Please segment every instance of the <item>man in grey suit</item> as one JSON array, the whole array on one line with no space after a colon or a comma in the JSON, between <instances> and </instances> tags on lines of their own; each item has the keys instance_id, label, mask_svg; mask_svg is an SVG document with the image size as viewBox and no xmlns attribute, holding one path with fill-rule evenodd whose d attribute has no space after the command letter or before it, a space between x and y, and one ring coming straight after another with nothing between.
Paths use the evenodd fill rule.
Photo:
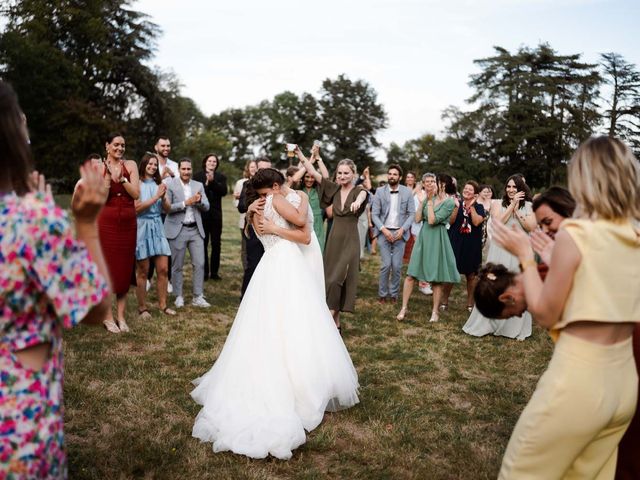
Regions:
<instances>
[{"instance_id":1,"label":"man in grey suit","mask_svg":"<svg viewBox=\"0 0 640 480\"><path fill-rule=\"evenodd\" d=\"M168 180L166 196L170 205L164 223L165 234L170 246L172 258L171 266L173 291L176 296L175 305L178 309L184 306L183 289L183 268L186 250L189 249L193 270L193 294L192 305L200 307L211 307L203 295L204 271L204 238L205 234L200 212L208 210L210 206L202 183L192 180L192 168L191 159L184 158L179 161L179 176Z\"/></svg>"},{"instance_id":2,"label":"man in grey suit","mask_svg":"<svg viewBox=\"0 0 640 480\"><path fill-rule=\"evenodd\" d=\"M410 234L410 229L415 216L415 206L411 190L400 183L403 173L400 165L391 165L388 169L388 177L387 184L377 190L372 203L372 211L373 235L378 238L378 246L382 263L380 273L378 294L380 303L384 303L389 299L392 303L396 302L399 294L402 260L405 246Z\"/></svg>"}]
</instances>

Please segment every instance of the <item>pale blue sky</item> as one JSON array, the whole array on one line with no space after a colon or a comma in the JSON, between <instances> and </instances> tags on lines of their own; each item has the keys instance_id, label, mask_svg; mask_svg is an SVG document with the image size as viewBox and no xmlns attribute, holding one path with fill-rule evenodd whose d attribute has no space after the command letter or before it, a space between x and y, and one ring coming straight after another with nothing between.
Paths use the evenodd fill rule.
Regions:
<instances>
[{"instance_id":1,"label":"pale blue sky","mask_svg":"<svg viewBox=\"0 0 640 480\"><path fill-rule=\"evenodd\" d=\"M365 79L376 90L389 116L389 128L378 137L385 145L392 141L401 142L427 132L439 134L443 126L440 116L443 109L450 105L463 106L471 92L467 85L470 74L477 71L472 60L492 55L495 44L513 51L522 45L534 46L546 41L561 54L582 53L585 61L596 62L600 52L614 51L640 66L640 36L637 31L640 17L640 0L372 0L311 2L288 0L235 0L231 2L210 2L199 0L138 0L132 7L148 14L163 30L154 64L175 72L184 86L183 93L192 98L207 115L228 108L254 104L284 91L317 93L323 79L345 73L352 79Z\"/></svg>"}]
</instances>

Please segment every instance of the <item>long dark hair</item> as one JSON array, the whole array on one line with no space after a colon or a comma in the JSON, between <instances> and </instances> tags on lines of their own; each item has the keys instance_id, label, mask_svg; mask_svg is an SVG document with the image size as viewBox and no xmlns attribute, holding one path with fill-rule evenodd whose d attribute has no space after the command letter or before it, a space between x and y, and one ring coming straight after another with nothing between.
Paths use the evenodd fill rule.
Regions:
<instances>
[{"instance_id":1,"label":"long dark hair","mask_svg":"<svg viewBox=\"0 0 640 480\"><path fill-rule=\"evenodd\" d=\"M565 218L571 218L576 207L576 203L571 194L567 189L559 186L553 186L534 198L532 207L534 212L541 206L546 204L555 213Z\"/></svg>"},{"instance_id":2,"label":"long dark hair","mask_svg":"<svg viewBox=\"0 0 640 480\"><path fill-rule=\"evenodd\" d=\"M531 192L529 188L525 182L523 175L519 174L514 174L507 179L505 183L504 192L502 200L502 206L506 208L510 205L510 200L507 194L506 189L507 184L508 186L509 181L513 180L516 186L517 192L523 191L525 195L524 199L519 202L517 209L523 208L526 202L532 200Z\"/></svg>"},{"instance_id":3,"label":"long dark hair","mask_svg":"<svg viewBox=\"0 0 640 480\"><path fill-rule=\"evenodd\" d=\"M9 83L0 80L0 168L2 172L8 172L9 183L13 191L20 196L30 191L29 175L33 169L31 152L26 131L26 119L19 105L17 95Z\"/></svg>"},{"instance_id":4,"label":"long dark hair","mask_svg":"<svg viewBox=\"0 0 640 480\"><path fill-rule=\"evenodd\" d=\"M438 188L442 182L444 185L444 192L448 195L453 195L457 193L453 180L453 177L447 174L438 174L437 178Z\"/></svg>"},{"instance_id":5,"label":"long dark hair","mask_svg":"<svg viewBox=\"0 0 640 480\"><path fill-rule=\"evenodd\" d=\"M143 155L143 156L139 164L139 176L141 180L146 179L146 168L149 162L152 158L156 159L158 167L152 178L157 185L160 185L161 181L161 177L159 171L159 162L156 154L148 152Z\"/></svg>"},{"instance_id":6,"label":"long dark hair","mask_svg":"<svg viewBox=\"0 0 640 480\"><path fill-rule=\"evenodd\" d=\"M506 305L499 298L514 282L516 274L507 269L504 265L491 263L486 263L478 272L476 285L474 291L475 306L481 314L488 318L500 318Z\"/></svg>"},{"instance_id":7,"label":"long dark hair","mask_svg":"<svg viewBox=\"0 0 640 480\"><path fill-rule=\"evenodd\" d=\"M247 181L247 185L245 193L246 197L246 205L249 205L259 198L258 189L266 188L270 188L275 184L284 185L285 179L283 174L275 168L264 168L263 169L259 169L253 177Z\"/></svg>"}]
</instances>

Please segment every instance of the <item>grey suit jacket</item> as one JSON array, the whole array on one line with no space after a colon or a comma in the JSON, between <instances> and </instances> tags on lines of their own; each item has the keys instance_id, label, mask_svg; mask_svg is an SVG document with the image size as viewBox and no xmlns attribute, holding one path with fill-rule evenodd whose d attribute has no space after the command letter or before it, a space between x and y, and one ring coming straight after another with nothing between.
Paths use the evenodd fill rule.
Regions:
<instances>
[{"instance_id":1,"label":"grey suit jacket","mask_svg":"<svg viewBox=\"0 0 640 480\"><path fill-rule=\"evenodd\" d=\"M399 201L397 202L398 212L398 220L399 226L403 228L403 238L406 242L409 239L411 226L414 220L415 214L415 206L412 191L404 185L399 185ZM389 212L391 195L389 185L385 185L384 187L377 189L372 205L372 222L374 225L374 229L373 233L376 238L379 235Z\"/></svg>"},{"instance_id":2,"label":"grey suit jacket","mask_svg":"<svg viewBox=\"0 0 640 480\"><path fill-rule=\"evenodd\" d=\"M167 239L173 239L177 237L182 227L186 210L186 206L184 205L185 197L182 182L178 176L170 179L167 183L167 190L166 195L170 205L170 209L166 216L164 223L164 228ZM203 239L205 235L200 211L208 211L210 206L202 183L197 181L191 180L190 182L192 194L201 193L201 203L192 206L196 209L195 218L200 235Z\"/></svg>"}]
</instances>

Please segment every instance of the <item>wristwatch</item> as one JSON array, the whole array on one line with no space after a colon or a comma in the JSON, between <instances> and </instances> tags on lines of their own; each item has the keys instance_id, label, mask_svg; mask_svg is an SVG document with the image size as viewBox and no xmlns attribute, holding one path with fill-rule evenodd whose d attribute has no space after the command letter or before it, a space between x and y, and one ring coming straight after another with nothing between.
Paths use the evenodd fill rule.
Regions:
<instances>
[{"instance_id":1,"label":"wristwatch","mask_svg":"<svg viewBox=\"0 0 640 480\"><path fill-rule=\"evenodd\" d=\"M124 184L129 183L128 179L126 177L122 177L120 181L121 184Z\"/></svg>"}]
</instances>

